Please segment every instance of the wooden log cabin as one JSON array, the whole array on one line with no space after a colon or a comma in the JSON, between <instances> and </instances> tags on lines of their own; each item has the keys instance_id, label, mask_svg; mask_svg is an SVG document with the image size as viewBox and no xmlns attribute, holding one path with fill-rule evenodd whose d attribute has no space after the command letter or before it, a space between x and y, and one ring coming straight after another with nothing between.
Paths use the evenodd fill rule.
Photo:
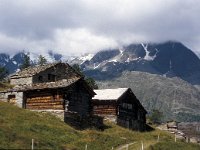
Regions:
<instances>
[{"instance_id":1,"label":"wooden log cabin","mask_svg":"<svg viewBox=\"0 0 200 150\"><path fill-rule=\"evenodd\" d=\"M27 109L35 110L40 111L60 112L64 120L68 120L67 116L69 119L71 114L78 116L79 120L81 118L87 117L91 115L91 99L95 94L93 90L89 87L82 76L78 73L70 66L64 63L55 63L53 64L48 64L40 66L30 67L19 72L11 76L10 77L10 82L14 87L0 94L2 100L7 101L11 103L14 103L20 107Z\"/></svg>"},{"instance_id":2,"label":"wooden log cabin","mask_svg":"<svg viewBox=\"0 0 200 150\"><path fill-rule=\"evenodd\" d=\"M114 121L119 125L130 129L137 130L145 130L146 124L146 114L147 112L136 97L130 88L119 88L117 89L111 89L93 90L96 94L93 98L92 100L93 114L101 116L112 121Z\"/></svg>"}]
</instances>

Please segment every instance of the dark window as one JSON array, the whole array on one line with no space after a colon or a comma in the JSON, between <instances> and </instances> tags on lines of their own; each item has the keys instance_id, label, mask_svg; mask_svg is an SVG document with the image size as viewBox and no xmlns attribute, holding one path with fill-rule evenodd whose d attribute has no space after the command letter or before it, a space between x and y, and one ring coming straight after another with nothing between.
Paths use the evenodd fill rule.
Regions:
<instances>
[{"instance_id":1,"label":"dark window","mask_svg":"<svg viewBox=\"0 0 200 150\"><path fill-rule=\"evenodd\" d=\"M39 76L38 79L39 81L43 81L43 76Z\"/></svg>"},{"instance_id":2,"label":"dark window","mask_svg":"<svg viewBox=\"0 0 200 150\"><path fill-rule=\"evenodd\" d=\"M14 95L8 95L8 102L12 104L15 104L16 102L16 96Z\"/></svg>"},{"instance_id":3,"label":"dark window","mask_svg":"<svg viewBox=\"0 0 200 150\"><path fill-rule=\"evenodd\" d=\"M56 77L55 75L49 74L48 75L48 80L51 81L55 81Z\"/></svg>"},{"instance_id":4,"label":"dark window","mask_svg":"<svg viewBox=\"0 0 200 150\"><path fill-rule=\"evenodd\" d=\"M122 108L126 109L130 109L129 110L133 108L132 105L133 104L123 103L122 104Z\"/></svg>"}]
</instances>

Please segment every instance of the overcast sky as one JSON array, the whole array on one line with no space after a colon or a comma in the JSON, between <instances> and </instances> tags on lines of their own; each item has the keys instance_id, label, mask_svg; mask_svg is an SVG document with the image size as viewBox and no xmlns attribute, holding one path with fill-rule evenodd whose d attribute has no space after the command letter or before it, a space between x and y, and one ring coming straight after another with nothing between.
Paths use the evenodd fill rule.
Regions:
<instances>
[{"instance_id":1,"label":"overcast sky","mask_svg":"<svg viewBox=\"0 0 200 150\"><path fill-rule=\"evenodd\" d=\"M173 40L180 41L188 47L198 53L200 53L200 21L199 17L200 11L200 0L0 0L0 52L15 53L20 50L25 50L38 53L42 53L48 50L53 50L64 55L90 53L101 49L117 47L126 44L142 42L161 42L169 40Z\"/></svg>"}]
</instances>

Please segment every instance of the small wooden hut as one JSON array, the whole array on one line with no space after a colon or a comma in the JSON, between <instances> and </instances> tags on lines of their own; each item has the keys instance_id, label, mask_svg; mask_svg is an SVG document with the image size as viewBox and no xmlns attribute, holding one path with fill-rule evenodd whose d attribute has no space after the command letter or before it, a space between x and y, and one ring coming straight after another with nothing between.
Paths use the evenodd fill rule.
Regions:
<instances>
[{"instance_id":1,"label":"small wooden hut","mask_svg":"<svg viewBox=\"0 0 200 150\"><path fill-rule=\"evenodd\" d=\"M110 89L94 90L94 91L97 95L94 96L92 100L93 114L105 117L106 118L111 118L109 119L115 118L117 124L124 127L135 130L145 130L146 124L146 114L147 112L136 97L130 88L120 88L116 89Z\"/></svg>"}]
</instances>

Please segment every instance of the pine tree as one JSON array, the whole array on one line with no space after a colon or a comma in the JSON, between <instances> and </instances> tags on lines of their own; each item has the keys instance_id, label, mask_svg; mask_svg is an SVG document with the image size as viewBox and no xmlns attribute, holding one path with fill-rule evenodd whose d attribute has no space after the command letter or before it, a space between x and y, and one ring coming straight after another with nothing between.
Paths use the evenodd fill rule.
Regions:
<instances>
[{"instance_id":1,"label":"pine tree","mask_svg":"<svg viewBox=\"0 0 200 150\"><path fill-rule=\"evenodd\" d=\"M29 67L30 65L31 67L31 64L29 54L24 54L22 66L21 64L20 69L22 70Z\"/></svg>"},{"instance_id":2,"label":"pine tree","mask_svg":"<svg viewBox=\"0 0 200 150\"><path fill-rule=\"evenodd\" d=\"M72 66L74 70L82 76L84 77L84 74L83 74L81 69L79 65L77 64L73 64L73 66Z\"/></svg>"},{"instance_id":3,"label":"pine tree","mask_svg":"<svg viewBox=\"0 0 200 150\"><path fill-rule=\"evenodd\" d=\"M85 78L85 80L89 86L93 89L98 89L98 86L93 78L89 77L85 77L85 76L82 71L79 65L77 64L75 64L71 67L75 68L73 69L76 70L81 76Z\"/></svg>"},{"instance_id":4,"label":"pine tree","mask_svg":"<svg viewBox=\"0 0 200 150\"><path fill-rule=\"evenodd\" d=\"M8 71L5 67L1 67L0 65L0 81L1 81L8 75Z\"/></svg>"},{"instance_id":5,"label":"pine tree","mask_svg":"<svg viewBox=\"0 0 200 150\"><path fill-rule=\"evenodd\" d=\"M88 76L85 80L89 86L93 89L98 89L98 86L93 78L89 77Z\"/></svg>"},{"instance_id":6,"label":"pine tree","mask_svg":"<svg viewBox=\"0 0 200 150\"><path fill-rule=\"evenodd\" d=\"M47 60L44 56L40 55L39 54L38 61L38 65L43 65L47 63Z\"/></svg>"}]
</instances>

